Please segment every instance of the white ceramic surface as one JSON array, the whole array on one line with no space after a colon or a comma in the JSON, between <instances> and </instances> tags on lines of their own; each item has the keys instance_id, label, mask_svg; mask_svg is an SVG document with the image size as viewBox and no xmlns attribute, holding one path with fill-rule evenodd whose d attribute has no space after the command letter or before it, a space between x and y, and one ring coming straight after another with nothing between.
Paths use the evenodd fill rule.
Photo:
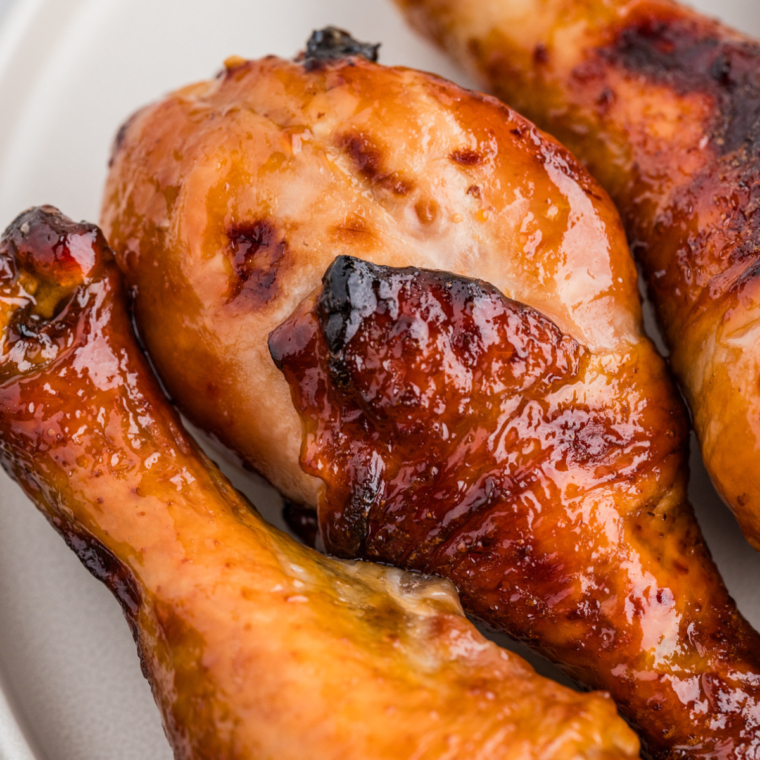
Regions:
<instances>
[{"instance_id":1,"label":"white ceramic surface","mask_svg":"<svg viewBox=\"0 0 760 760\"><path fill-rule=\"evenodd\" d=\"M119 124L135 108L177 86L212 75L231 53L254 58L271 52L289 57L302 47L311 30L331 23L350 29L359 38L383 42L382 61L431 70L466 84L466 78L441 55L411 35L387 0L56 0L11 0L0 0L0 228L28 205L52 202L74 217L96 220L111 138ZM142 678L132 640L115 600L88 573L9 480L0 475L0 760L167 760L171 757L147 683ZM757 627L760 623L760 557L747 546L731 516L714 494L697 455L693 455L691 494L712 549L739 606ZM760 37L760 4L755 0L694 0L694 4ZM228 471L270 517L278 514L278 497L230 466Z\"/></svg>"}]
</instances>

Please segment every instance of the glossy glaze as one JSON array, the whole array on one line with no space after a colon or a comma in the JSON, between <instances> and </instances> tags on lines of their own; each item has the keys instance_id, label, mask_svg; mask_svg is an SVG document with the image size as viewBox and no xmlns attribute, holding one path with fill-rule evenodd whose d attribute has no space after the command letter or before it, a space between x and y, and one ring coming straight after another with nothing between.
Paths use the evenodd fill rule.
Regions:
<instances>
[{"instance_id":1,"label":"glossy glaze","mask_svg":"<svg viewBox=\"0 0 760 760\"><path fill-rule=\"evenodd\" d=\"M326 268L339 253L394 266L418 265L478 277L533 310L541 341L562 337L552 349L574 379L540 402L541 384L536 385L536 414L551 419L563 405L589 409L561 433L577 440L577 459L564 475L558 459L555 484L525 452L526 498L546 497L558 522L574 529L549 576L578 555L566 581L574 590L557 614L566 624L541 623L538 611L555 604L537 585L524 595L536 606L532 624L515 632L552 654L587 683L607 683L660 755L685 742L706 756L718 749L704 733L703 711L720 713L724 692L710 680L669 683L677 670L659 673L653 663L661 659L690 673L730 667L732 650L749 673L728 676L735 697L760 674L756 638L737 615L704 548L685 497L685 415L661 360L641 333L636 278L618 219L606 196L566 150L499 103L420 72L384 68L355 57L303 66L272 57L252 62L230 61L217 80L189 87L138 113L120 133L106 189L102 217L116 250L117 261L134 291L137 321L154 362L175 399L195 421L238 452L295 501L315 504L318 480L298 469L301 426L285 385L266 351L266 338L318 284ZM738 635L738 642L715 643L704 659L689 641L691 620L716 622L704 610L712 602L728 616L717 636ZM725 728L732 741L751 728L755 696L735 706ZM343 552L356 548L360 526L337 531ZM481 613L491 597L480 587L464 599ZM477 472L505 466L478 449ZM619 614L620 635L611 636L600 622ZM538 449L556 428L530 432ZM471 577L498 578L478 564ZM367 452L361 437L354 444L360 460ZM522 596L507 583L498 593ZM506 567L494 546L493 564ZM641 628L636 617L651 610ZM602 580L610 567L612 588ZM354 496L351 480L342 495ZM433 444L416 438L420 450Z\"/></svg>"},{"instance_id":2,"label":"glossy glaze","mask_svg":"<svg viewBox=\"0 0 760 760\"><path fill-rule=\"evenodd\" d=\"M637 755L637 742L605 696L577 694L536 675L521 659L484 640L462 616L455 593L449 583L374 565L326 559L269 527L194 445L159 389L135 343L117 271L101 233L93 225L76 225L48 207L24 213L6 232L0 244L0 294L2 353L0 360L0 448L3 464L89 569L110 588L123 607L177 758L431 758L628 758Z\"/></svg>"},{"instance_id":3,"label":"glossy glaze","mask_svg":"<svg viewBox=\"0 0 760 760\"><path fill-rule=\"evenodd\" d=\"M319 504L320 527L328 549L344 557L364 557L453 579L468 611L536 647L585 685L609 689L623 713L637 728L653 758L756 758L760 749L760 638L737 612L721 581L682 492L684 419L660 363L653 360L647 343L631 353L596 357L537 311L503 297L492 285L437 272L379 267L345 257L332 264L318 298L309 299L270 339L271 353L289 381L306 425L302 465L326 483Z\"/></svg>"},{"instance_id":4,"label":"glossy glaze","mask_svg":"<svg viewBox=\"0 0 760 760\"><path fill-rule=\"evenodd\" d=\"M122 131L105 192L102 221L118 262L135 294L136 319L149 353L173 398L191 419L230 446L295 502L315 504L317 481L300 470L298 463L301 427L286 384L266 352L267 335L317 286L329 263L343 253L385 264L427 266L480 277L541 310L593 351L625 350L641 341L636 277L617 214L598 186L563 148L494 99L469 92L436 77L407 69L387 68L357 58L306 65L271 57L252 62L231 61L218 79L186 88L141 111Z\"/></svg>"},{"instance_id":5,"label":"glossy glaze","mask_svg":"<svg viewBox=\"0 0 760 760\"><path fill-rule=\"evenodd\" d=\"M760 44L669 0L397 0L415 25L444 46L479 75L496 93L555 134L586 162L620 207L633 249L641 263L672 354L671 361L690 403L706 466L725 501L732 507L749 541L760 550L760 362L758 278L760 139Z\"/></svg>"}]
</instances>

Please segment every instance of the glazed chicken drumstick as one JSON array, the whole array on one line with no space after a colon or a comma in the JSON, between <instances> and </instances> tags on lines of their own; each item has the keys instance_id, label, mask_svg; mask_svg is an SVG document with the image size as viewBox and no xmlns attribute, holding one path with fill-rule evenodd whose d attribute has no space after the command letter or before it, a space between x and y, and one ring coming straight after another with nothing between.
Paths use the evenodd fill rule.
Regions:
<instances>
[{"instance_id":1,"label":"glazed chicken drumstick","mask_svg":"<svg viewBox=\"0 0 760 760\"><path fill-rule=\"evenodd\" d=\"M755 758L760 748L760 638L737 612L723 585L679 487L658 497L656 483L671 459L681 460L680 428L658 434L668 397L637 397L624 379L611 374L612 357L595 355L535 310L505 298L491 285L439 272L381 267L343 256L330 267L318 298L310 298L270 339L272 355L289 380L307 432L302 458L306 470L326 482L318 505L321 532L328 550L343 557L363 557L451 578L460 591L465 610L538 648L579 682L611 691L625 717L640 731L646 751L658 758ZM657 387L663 367L640 364L631 356L628 372L636 371L642 387Z\"/></svg>"},{"instance_id":2,"label":"glazed chicken drumstick","mask_svg":"<svg viewBox=\"0 0 760 760\"><path fill-rule=\"evenodd\" d=\"M374 565L326 559L269 527L196 447L163 396L135 342L118 274L101 232L91 224L75 224L49 207L25 212L7 230L0 244L0 451L4 465L92 573L108 586L123 606L177 760L349 759L548 758L603 760L635 757L639 744L605 695L580 695L539 676L519 658L484 640L464 618L449 583Z\"/></svg>"},{"instance_id":3,"label":"glazed chicken drumstick","mask_svg":"<svg viewBox=\"0 0 760 760\"><path fill-rule=\"evenodd\" d=\"M734 511L751 545L760 550L760 311L758 178L760 174L760 44L669 0L397 0L414 25L443 46L478 75L498 95L556 135L582 159L610 193L622 212L633 250L643 268L671 354L671 362L690 405L705 464L720 494Z\"/></svg>"},{"instance_id":4,"label":"glazed chicken drumstick","mask_svg":"<svg viewBox=\"0 0 760 760\"><path fill-rule=\"evenodd\" d=\"M588 685L605 684L657 757L750 757L757 751L760 702L760 642L728 598L686 500L686 415L662 361L642 332L636 275L617 214L603 191L566 150L502 104L427 74L375 65L335 32L341 50L324 50L324 34L299 62L230 60L218 79L186 88L139 112L118 134L101 217L135 298L135 317L154 363L175 400L192 419L239 453L288 496L316 507L320 476L329 484L319 514L327 547L346 556L370 556L448 574L460 585L468 611L530 642ZM302 427L285 382L267 353L267 335L294 312L339 254L384 265L446 270L454 274L423 276L417 302L396 306L392 270L357 267L356 278L332 268L325 299L336 304L323 336L336 356L309 352L317 325L308 305L273 338L273 351L294 384L307 424L306 475L298 466ZM452 349L432 343L435 331L461 332ZM390 311L371 322L377 304Z\"/></svg>"},{"instance_id":5,"label":"glazed chicken drumstick","mask_svg":"<svg viewBox=\"0 0 760 760\"><path fill-rule=\"evenodd\" d=\"M494 99L468 92L445 80L413 70L383 67L356 55L325 60L312 56L297 64L271 56L258 61L230 60L219 78L185 88L136 114L119 132L104 197L102 225L134 298L135 317L144 343L173 400L194 423L234 449L290 499L315 506L318 480L301 472L298 462L302 428L287 385L268 354L267 337L317 285L334 256L344 253L395 266L426 266L481 278L541 310L593 350L636 349L659 362L639 328L640 312L635 273L617 213L596 184L564 148ZM324 48L311 48L313 56L324 54Z\"/></svg>"}]
</instances>

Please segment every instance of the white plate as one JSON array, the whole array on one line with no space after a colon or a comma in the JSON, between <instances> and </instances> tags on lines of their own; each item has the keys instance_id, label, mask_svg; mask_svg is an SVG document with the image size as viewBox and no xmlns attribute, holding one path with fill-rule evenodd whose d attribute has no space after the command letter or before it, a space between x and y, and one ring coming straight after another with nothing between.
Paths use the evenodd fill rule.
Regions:
<instances>
[{"instance_id":1,"label":"white plate","mask_svg":"<svg viewBox=\"0 0 760 760\"><path fill-rule=\"evenodd\" d=\"M0 228L28 205L53 203L73 217L96 220L111 138L121 121L139 106L182 84L212 76L231 53L255 58L272 52L288 58L301 48L312 29L332 23L349 29L360 39L383 42L381 61L432 70L466 84L470 83L444 57L411 35L387 0L21 0L17 0L6 19L0 43ZM0 475L0 760L169 760L171 756L147 683L143 680L131 637L114 600L86 571L10 480ZM729 587L743 611L757 627L760 622L760 558L744 541L733 519L714 494L697 456L693 456L691 493L704 530ZM755 0L694 0L701 9L718 14L742 30L760 36L760 8ZM277 499L239 473L229 470L269 515L277 513Z\"/></svg>"}]
</instances>

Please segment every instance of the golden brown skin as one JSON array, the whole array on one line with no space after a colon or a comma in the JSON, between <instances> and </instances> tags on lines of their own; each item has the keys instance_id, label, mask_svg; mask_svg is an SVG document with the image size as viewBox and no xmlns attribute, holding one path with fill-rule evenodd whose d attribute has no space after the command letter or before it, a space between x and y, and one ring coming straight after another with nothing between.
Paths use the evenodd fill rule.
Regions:
<instances>
[{"instance_id":1,"label":"golden brown skin","mask_svg":"<svg viewBox=\"0 0 760 760\"><path fill-rule=\"evenodd\" d=\"M118 274L101 232L93 225L75 224L49 207L26 212L11 225L0 243L0 452L3 464L90 570L111 589L124 608L177 759L362 759L547 758L608 760L635 757L639 745L606 696L577 694L539 676L520 659L484 640L463 617L450 584L364 563L347 563L322 557L267 526L193 443L159 389L135 342Z\"/></svg>"},{"instance_id":2,"label":"golden brown skin","mask_svg":"<svg viewBox=\"0 0 760 760\"><path fill-rule=\"evenodd\" d=\"M231 65L218 79L186 88L143 110L121 131L105 193L102 222L129 286L134 287L136 320L146 347L171 396L192 421L234 449L292 500L315 505L318 480L303 473L297 463L302 429L286 383L268 356L267 337L313 289L337 254L350 254L382 264L425 266L483 278L507 294L542 311L591 350L609 356L642 354L659 363L641 332L636 276L617 213L601 190L565 149L494 99L471 93L436 77L411 70L381 67L357 57L308 65L271 58Z\"/></svg>"},{"instance_id":3,"label":"golden brown skin","mask_svg":"<svg viewBox=\"0 0 760 760\"><path fill-rule=\"evenodd\" d=\"M582 159L610 193L622 212L633 250L642 265L671 353L671 362L691 406L705 464L719 492L734 511L750 543L760 550L760 231L758 180L760 176L760 44L713 21L668 0L396 0L415 25L479 75L491 90L556 135Z\"/></svg>"},{"instance_id":4,"label":"golden brown skin","mask_svg":"<svg viewBox=\"0 0 760 760\"><path fill-rule=\"evenodd\" d=\"M294 399L305 420L304 468L326 482L319 503L320 528L328 550L344 557L362 557L451 578L459 589L465 610L525 641L561 665L570 676L591 687L608 689L642 736L645 748L656 758L757 758L760 751L760 637L737 612L720 579L689 508L678 493L653 500L658 478L671 460L681 461L683 422L677 414L672 431L661 431L662 418L675 412L605 373L605 365L540 313L510 300L486 283L419 269L388 269L345 257L331 265L318 298L310 298L270 339L272 354L293 387ZM640 387L657 388L663 367L632 362Z\"/></svg>"}]
</instances>

